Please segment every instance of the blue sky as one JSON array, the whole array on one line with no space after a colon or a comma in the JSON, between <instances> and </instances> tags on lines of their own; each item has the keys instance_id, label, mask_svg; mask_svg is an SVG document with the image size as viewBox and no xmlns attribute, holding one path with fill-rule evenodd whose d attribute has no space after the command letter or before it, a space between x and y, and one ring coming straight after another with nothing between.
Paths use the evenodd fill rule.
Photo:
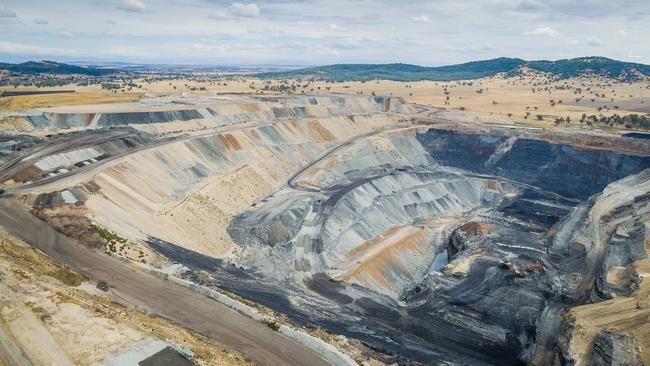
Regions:
<instances>
[{"instance_id":1,"label":"blue sky","mask_svg":"<svg viewBox=\"0 0 650 366\"><path fill-rule=\"evenodd\" d=\"M358 0L292 0L241 2L210 0L65 0L50 1L0 0L0 61L16 62L31 59L124 61L128 62L242 65L272 64L313 65L337 63L371 63L402 62L433 66L503 56L530 59L554 59L592 55L650 64L650 6L646 0L446 0L428 1Z\"/></svg>"}]
</instances>

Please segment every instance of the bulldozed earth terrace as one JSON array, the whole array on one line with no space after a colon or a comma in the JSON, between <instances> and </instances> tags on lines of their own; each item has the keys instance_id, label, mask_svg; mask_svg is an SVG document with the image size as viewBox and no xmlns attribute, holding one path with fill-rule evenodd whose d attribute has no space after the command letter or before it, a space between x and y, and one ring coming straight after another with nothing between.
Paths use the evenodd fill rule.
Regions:
<instances>
[{"instance_id":1,"label":"bulldozed earth terrace","mask_svg":"<svg viewBox=\"0 0 650 366\"><path fill-rule=\"evenodd\" d=\"M638 364L650 362L647 320L650 315L647 293L650 197L650 140L597 130L558 128L551 131L505 123L479 123L458 113L406 103L402 98L341 95L295 96L242 95L154 97L139 102L52 108L19 112L12 117L21 132L0 136L2 199L28 208L31 213L59 232L104 255L125 259L134 266L223 291L245 302L263 305L292 325L322 329L357 342L358 351L340 350L387 363L458 364ZM604 321L607 303L632 301L625 313Z\"/></svg>"}]
</instances>

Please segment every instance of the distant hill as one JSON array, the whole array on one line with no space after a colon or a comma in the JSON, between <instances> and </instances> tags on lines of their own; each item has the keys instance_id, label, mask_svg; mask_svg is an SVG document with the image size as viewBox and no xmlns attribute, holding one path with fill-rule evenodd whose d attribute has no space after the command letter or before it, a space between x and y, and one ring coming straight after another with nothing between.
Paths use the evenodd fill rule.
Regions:
<instances>
[{"instance_id":1,"label":"distant hill","mask_svg":"<svg viewBox=\"0 0 650 366\"><path fill-rule=\"evenodd\" d=\"M383 79L401 81L417 81L422 80L443 81L473 79L495 75L499 73L506 73L512 76L520 74L524 67L529 69L552 74L560 78L566 78L587 75L595 75L604 76L625 81L632 81L650 78L650 66L646 65L619 61L601 57L585 57L553 61L527 61L515 58L500 58L439 67L426 67L401 63L389 64L340 64L294 70L290 71L258 74L261 78L292 78L311 77L333 81L364 81L378 79Z\"/></svg>"},{"instance_id":2,"label":"distant hill","mask_svg":"<svg viewBox=\"0 0 650 366\"><path fill-rule=\"evenodd\" d=\"M84 67L49 61L30 61L24 63L16 64L4 63L0 63L0 70L6 70L17 73L26 74L75 74L93 76L99 76L111 74L118 72L120 70L110 69L100 69L88 67Z\"/></svg>"},{"instance_id":3,"label":"distant hill","mask_svg":"<svg viewBox=\"0 0 650 366\"><path fill-rule=\"evenodd\" d=\"M565 78L580 76L587 74L593 74L626 81L638 80L650 77L650 66L643 64L624 62L602 57L583 57L581 58L567 59L555 61L530 61L526 63L526 66L537 71L546 72Z\"/></svg>"}]
</instances>

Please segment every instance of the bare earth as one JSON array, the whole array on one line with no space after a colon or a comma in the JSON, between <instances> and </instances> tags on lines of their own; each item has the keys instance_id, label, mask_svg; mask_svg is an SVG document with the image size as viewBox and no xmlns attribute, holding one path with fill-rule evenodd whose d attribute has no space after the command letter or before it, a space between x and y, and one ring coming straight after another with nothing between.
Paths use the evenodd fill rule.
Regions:
<instances>
[{"instance_id":1,"label":"bare earth","mask_svg":"<svg viewBox=\"0 0 650 366\"><path fill-rule=\"evenodd\" d=\"M0 364L73 365L87 365L101 361L106 357L140 340L150 337L170 341L180 346L190 347L196 354L198 363L204 365L247 365L252 363L239 353L228 350L204 337L178 326L166 320L131 309L117 303L105 293L95 288L94 282L88 282L85 277L70 270L0 228L0 272L3 281L0 285Z\"/></svg>"},{"instance_id":2,"label":"bare earth","mask_svg":"<svg viewBox=\"0 0 650 366\"><path fill-rule=\"evenodd\" d=\"M10 232L19 232L24 235L23 239L61 262L69 265L85 274L97 279L106 281L120 298L124 302L153 314L164 314L172 321L206 336L211 340L245 353L257 363L265 365L328 365L312 351L279 334L262 324L246 317L227 307L189 289L171 284L166 281L140 271L125 263L109 257L99 252L83 247L72 240L56 232L49 226L6 200L1 201L0 222L3 228ZM183 340L181 328L177 327L170 335L176 333L178 338ZM206 352L215 352L220 347L204 347ZM209 361L217 359L210 353L205 355ZM244 361L241 356L233 356L237 360ZM148 322L141 325L147 328ZM225 364L232 364L229 359Z\"/></svg>"},{"instance_id":3,"label":"bare earth","mask_svg":"<svg viewBox=\"0 0 650 366\"><path fill-rule=\"evenodd\" d=\"M53 228L30 214L21 206L3 197L0 206L0 362L67 365L96 363L132 344L153 337L189 347L196 352L199 364L218 365L260 364L277 365L326 365L325 361L312 350L192 290L172 284L55 232ZM156 147L102 166L102 172L86 173L105 195L92 196L81 206L93 221L131 240L144 240L144 232L212 257L227 258L235 246L226 229L234 215L246 209L285 181L286 176L302 166L287 182L315 186L319 174L329 172L331 162L312 159L353 134L365 132L356 128L374 129L398 126L405 121L375 118L372 126L361 114L353 124L343 119L315 118L304 131L286 120L272 125L288 143L282 152L255 144L262 122L223 129L218 136L228 143L224 154L232 157L233 164L221 167L217 173L176 197L176 191L133 194L147 182L156 181L162 186L177 187L175 176L165 175L170 162L179 167L195 158L190 144L159 143ZM399 96L409 102L447 109L436 116L471 124L522 124L550 129L565 129L582 134L581 115L641 114L650 111L650 85L647 81L628 84L592 78L550 81L536 74L517 78L495 77L469 81L412 83L385 81L333 83L302 81L295 94L353 94ZM0 98L0 111L52 107L59 111L138 110L149 102L186 100L195 97L230 98L233 93L273 94L263 86L293 83L285 80L262 80L244 77L216 82L180 80L143 84L138 93L106 92L95 86L76 88L78 93ZM565 314L576 322L571 348L572 354L585 357L599 329L618 331L634 338L645 363L650 365L649 284L643 280L634 295L577 307ZM386 263L376 259L388 255L400 264L399 252L421 257L432 232L413 226L397 227L347 253L332 277L370 287L385 283ZM187 130L189 136L200 136L207 125L200 121L183 121L176 124L141 126L142 131L162 135ZM0 112L0 129L27 132L31 128L19 119ZM620 266L609 273L606 281L623 285L629 280L629 269ZM111 292L102 293L80 273L110 283ZM650 269L647 259L634 263L635 272L644 280ZM386 139L377 136L371 139L373 149L390 150ZM467 272L471 261L454 263L456 272ZM394 295L398 293L388 286L375 286L375 290ZM133 261L140 247L135 245L130 253L120 253ZM72 217L74 212L50 212L51 216ZM312 166L315 173L298 179L298 175ZM558 117L572 122L558 126L552 122ZM140 234L129 231L130 225L143 230ZM57 261L71 266L76 272L63 268ZM31 248L18 237L52 257ZM147 264L156 261L146 253ZM310 141L302 147L294 141ZM69 179L85 179L83 173ZM156 158L166 165L155 165ZM34 133L50 134L51 130Z\"/></svg>"}]
</instances>

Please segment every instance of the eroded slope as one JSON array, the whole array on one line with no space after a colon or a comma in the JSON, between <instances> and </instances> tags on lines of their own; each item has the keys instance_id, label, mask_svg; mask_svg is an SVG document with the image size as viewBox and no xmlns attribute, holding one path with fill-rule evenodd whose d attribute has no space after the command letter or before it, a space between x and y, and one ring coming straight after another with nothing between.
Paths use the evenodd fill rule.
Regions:
<instances>
[{"instance_id":1,"label":"eroded slope","mask_svg":"<svg viewBox=\"0 0 650 366\"><path fill-rule=\"evenodd\" d=\"M118 255L155 266L170 273L204 285L217 286L282 313L298 324L319 327L363 341L385 361L476 364L550 363L570 360L582 352L592 357L617 357L620 348L634 343L634 332L598 335L583 341L563 314L568 307L634 293L639 279L634 263L646 257L645 236L650 148L645 141L629 144L614 136L534 132L457 126L427 128L411 124L412 119L431 124L439 123L417 111L392 99L354 97L322 100L305 97L219 105L219 114L191 121L137 121L131 126L155 141L124 150L101 164L92 163L72 172L60 172L39 182L13 181L22 201L34 207L34 213L64 233ZM47 163L50 169L67 169L79 150L69 149L44 158L33 154L18 165L24 172ZM116 118L130 124L133 115Z\"/></svg>"}]
</instances>

